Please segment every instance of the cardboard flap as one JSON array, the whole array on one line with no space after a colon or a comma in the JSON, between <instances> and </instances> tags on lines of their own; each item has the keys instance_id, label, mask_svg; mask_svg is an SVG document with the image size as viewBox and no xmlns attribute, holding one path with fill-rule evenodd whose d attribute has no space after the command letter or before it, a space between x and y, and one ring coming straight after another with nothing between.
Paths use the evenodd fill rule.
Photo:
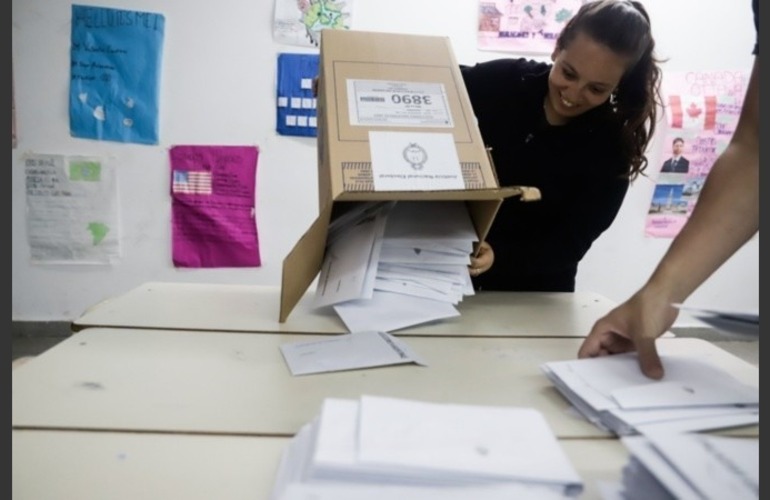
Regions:
<instances>
[{"instance_id":1,"label":"cardboard flap","mask_svg":"<svg viewBox=\"0 0 770 500\"><path fill-rule=\"evenodd\" d=\"M484 241L502 203L504 199L496 199L494 200L472 200L466 201L467 209L472 221L480 242ZM474 255L478 255L479 246L478 243L474 249Z\"/></svg>"},{"instance_id":2,"label":"cardboard flap","mask_svg":"<svg viewBox=\"0 0 770 500\"><path fill-rule=\"evenodd\" d=\"M283 261L280 309L279 318L280 323L285 322L289 314L302 297L320 270L324 258L327 230L330 220L332 204L328 204L321 212L318 217L295 245Z\"/></svg>"},{"instance_id":3,"label":"cardboard flap","mask_svg":"<svg viewBox=\"0 0 770 500\"><path fill-rule=\"evenodd\" d=\"M459 201L478 200L498 200L514 196L518 196L538 190L534 188L514 186L499 188L471 190L416 191L363 191L359 192L349 191L340 194L335 201L392 201L407 200L430 201L440 201L455 200Z\"/></svg>"},{"instance_id":4,"label":"cardboard flap","mask_svg":"<svg viewBox=\"0 0 770 500\"><path fill-rule=\"evenodd\" d=\"M540 190L534 187L518 186L496 189L499 198L490 200L480 199L470 199L466 200L466 204L480 242L484 241L495 219L504 198L518 196L522 202L535 201L540 199ZM480 245L476 244L473 255L478 256Z\"/></svg>"}]
</instances>

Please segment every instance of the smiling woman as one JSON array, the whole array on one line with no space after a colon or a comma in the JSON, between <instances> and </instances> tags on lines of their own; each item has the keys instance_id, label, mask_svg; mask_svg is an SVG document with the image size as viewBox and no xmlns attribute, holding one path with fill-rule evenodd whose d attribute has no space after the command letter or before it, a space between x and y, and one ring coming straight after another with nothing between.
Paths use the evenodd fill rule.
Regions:
<instances>
[{"instance_id":1,"label":"smiling woman","mask_svg":"<svg viewBox=\"0 0 770 500\"><path fill-rule=\"evenodd\" d=\"M614 51L581 31L568 47L555 49L553 56L554 67L549 76L549 92L544 104L547 122L552 125L564 125L571 119L606 102L620 81L630 63L627 57Z\"/></svg>"},{"instance_id":2,"label":"smiling woman","mask_svg":"<svg viewBox=\"0 0 770 500\"><path fill-rule=\"evenodd\" d=\"M504 201L478 257L472 260L473 279L476 290L539 291L573 292L578 264L595 240L612 224L632 180L648 166L645 151L653 133L660 105L660 70L655 56L649 16L641 3L624 0L599 0L585 3L562 29L551 56L552 64L523 59L499 59L461 68L483 138L492 155L500 184L539 187L543 200L533 203Z\"/></svg>"}]
</instances>

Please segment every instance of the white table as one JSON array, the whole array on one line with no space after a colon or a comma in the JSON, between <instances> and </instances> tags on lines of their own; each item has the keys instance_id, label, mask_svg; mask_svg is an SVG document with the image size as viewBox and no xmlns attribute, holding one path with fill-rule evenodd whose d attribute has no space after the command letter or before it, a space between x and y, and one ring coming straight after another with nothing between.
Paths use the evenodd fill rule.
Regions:
<instances>
[{"instance_id":1,"label":"white table","mask_svg":"<svg viewBox=\"0 0 770 500\"><path fill-rule=\"evenodd\" d=\"M545 361L574 359L582 338L410 337L405 340L429 366L406 365L292 377L278 348L283 343L325 338L321 336L90 328L77 333L12 371L12 424L14 428L69 429L206 433L292 436L319 411L324 397L356 398L369 394L448 403L532 407L542 411L558 438L609 437L607 433L575 415L574 410L539 369ZM758 368L701 339L660 339L660 352L689 352L711 359L745 382L758 386ZM738 431L757 436L759 431L753 427Z\"/></svg>"},{"instance_id":2,"label":"white table","mask_svg":"<svg viewBox=\"0 0 770 500\"><path fill-rule=\"evenodd\" d=\"M267 437L55 431L13 430L12 435L12 499L17 500L59 500L63 499L98 500L174 499L197 500L225 499L230 500L267 500L270 493L280 457L290 438ZM585 483L581 500L600 500L597 481L620 481L622 468L628 460L628 453L619 440L562 440L562 446Z\"/></svg>"},{"instance_id":3,"label":"white table","mask_svg":"<svg viewBox=\"0 0 770 500\"><path fill-rule=\"evenodd\" d=\"M283 324L278 322L280 297L280 287L258 286L150 282L91 307L72 323L73 331L91 327L107 327L249 332L316 333L327 334L348 332L342 321L331 308L316 310L312 308L312 292L307 292ZM617 304L594 292L559 293L555 292L482 292L466 298L458 305L461 316L433 323L406 328L392 333L399 335L510 336L570 337L584 337L590 330L596 320Z\"/></svg>"}]
</instances>

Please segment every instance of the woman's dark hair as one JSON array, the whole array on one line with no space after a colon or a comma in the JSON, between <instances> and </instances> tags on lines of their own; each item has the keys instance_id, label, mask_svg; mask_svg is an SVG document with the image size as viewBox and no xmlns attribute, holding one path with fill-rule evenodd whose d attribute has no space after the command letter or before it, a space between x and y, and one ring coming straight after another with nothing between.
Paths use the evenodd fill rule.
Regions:
<instances>
[{"instance_id":1,"label":"woman's dark hair","mask_svg":"<svg viewBox=\"0 0 770 500\"><path fill-rule=\"evenodd\" d=\"M648 162L645 152L654 132L657 120L658 110L663 108L660 90L661 72L654 51L655 43L652 36L649 16L640 2L625 0L598 0L584 3L578 11L567 23L557 39L557 48L564 49L574 40L578 33L583 33L617 53L628 58L631 62L613 94L611 105L614 113L622 126L621 145L622 150L630 160L628 177L634 179L647 168Z\"/></svg>"}]
</instances>

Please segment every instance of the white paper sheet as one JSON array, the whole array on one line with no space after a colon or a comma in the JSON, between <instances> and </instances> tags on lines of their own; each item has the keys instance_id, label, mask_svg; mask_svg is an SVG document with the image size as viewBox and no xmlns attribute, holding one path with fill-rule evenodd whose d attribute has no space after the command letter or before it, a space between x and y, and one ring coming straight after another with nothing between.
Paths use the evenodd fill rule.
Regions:
<instances>
[{"instance_id":1,"label":"white paper sheet","mask_svg":"<svg viewBox=\"0 0 770 500\"><path fill-rule=\"evenodd\" d=\"M459 312L451 303L389 292L375 291L371 299L356 300L334 305L334 309L345 324L349 331L356 332L375 330L376 331L390 332L416 325L447 318L460 316Z\"/></svg>"},{"instance_id":2,"label":"white paper sheet","mask_svg":"<svg viewBox=\"0 0 770 500\"><path fill-rule=\"evenodd\" d=\"M326 249L312 306L318 308L350 300L371 298L373 292L386 216L380 212L371 215L345 230L343 236L335 239Z\"/></svg>"},{"instance_id":3,"label":"white paper sheet","mask_svg":"<svg viewBox=\"0 0 770 500\"><path fill-rule=\"evenodd\" d=\"M358 460L384 467L422 469L452 476L485 477L491 480L517 479L532 482L579 485L581 480L540 412L531 408L524 408L445 404L364 395L360 401L358 433Z\"/></svg>"},{"instance_id":4,"label":"white paper sheet","mask_svg":"<svg viewBox=\"0 0 770 500\"><path fill-rule=\"evenodd\" d=\"M621 439L636 460L665 487L674 498L688 498L714 500L729 498L746 499L758 498L759 482L759 439L754 439L686 433L656 432ZM636 484L634 489L638 489L640 485Z\"/></svg>"},{"instance_id":5,"label":"white paper sheet","mask_svg":"<svg viewBox=\"0 0 770 500\"><path fill-rule=\"evenodd\" d=\"M301 375L411 363L425 365L424 361L402 340L380 331L362 331L360 332L336 336L321 340L283 344L279 347L292 375Z\"/></svg>"},{"instance_id":6,"label":"white paper sheet","mask_svg":"<svg viewBox=\"0 0 770 500\"><path fill-rule=\"evenodd\" d=\"M119 204L116 168L107 158L38 154L25 154L24 159L26 190L27 229L31 262L43 264L113 264L119 259L121 251Z\"/></svg>"},{"instance_id":7,"label":"white paper sheet","mask_svg":"<svg viewBox=\"0 0 770 500\"><path fill-rule=\"evenodd\" d=\"M315 483L309 484L290 484L279 500L440 500L509 500L513 499L562 500L575 498L538 486L521 484L511 485L450 487L428 486L401 486L377 484L355 484L335 482Z\"/></svg>"},{"instance_id":8,"label":"white paper sheet","mask_svg":"<svg viewBox=\"0 0 770 500\"><path fill-rule=\"evenodd\" d=\"M453 304L459 303L462 299L462 295L457 288L455 288L451 282L438 282L435 280L426 280L423 278L419 280L411 279L387 278L382 278L378 276L374 286L375 290L390 292L446 302Z\"/></svg>"},{"instance_id":9,"label":"white paper sheet","mask_svg":"<svg viewBox=\"0 0 770 500\"><path fill-rule=\"evenodd\" d=\"M727 336L735 336L745 338L757 338L759 335L759 312L755 310L732 310L708 308L702 308L687 306L680 304L673 304L674 306L686 312L695 318Z\"/></svg>"},{"instance_id":10,"label":"white paper sheet","mask_svg":"<svg viewBox=\"0 0 770 500\"><path fill-rule=\"evenodd\" d=\"M541 367L560 392L589 420L601 428L623 435L639 432L640 428L654 429L707 430L758 423L759 387L745 384L707 360L679 355L663 355L662 360L667 369L664 380L652 381L639 371L636 352L611 356L544 363Z\"/></svg>"},{"instance_id":11,"label":"white paper sheet","mask_svg":"<svg viewBox=\"0 0 770 500\"><path fill-rule=\"evenodd\" d=\"M389 216L384 237L390 242L397 244L401 241L414 241L439 242L450 246L458 241L478 241L477 235L465 202L459 201L418 201L404 200L396 203Z\"/></svg>"}]
</instances>

